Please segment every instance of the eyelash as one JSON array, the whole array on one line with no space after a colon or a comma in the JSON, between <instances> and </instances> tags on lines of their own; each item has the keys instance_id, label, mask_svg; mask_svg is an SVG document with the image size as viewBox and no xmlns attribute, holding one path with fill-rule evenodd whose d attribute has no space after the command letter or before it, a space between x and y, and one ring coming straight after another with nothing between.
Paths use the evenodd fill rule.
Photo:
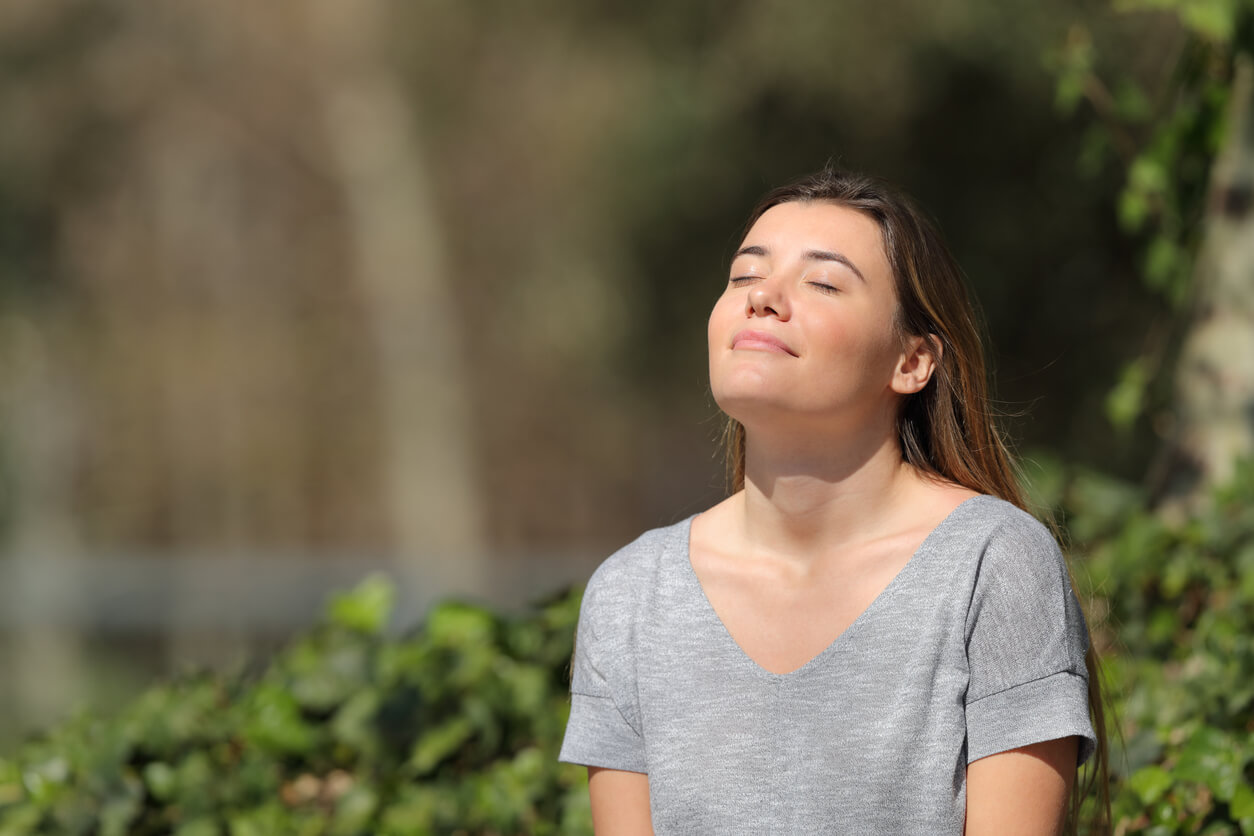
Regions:
<instances>
[{"instance_id":1,"label":"eyelash","mask_svg":"<svg viewBox=\"0 0 1254 836\"><path fill-rule=\"evenodd\" d=\"M826 294L836 294L840 292L839 288L832 285L820 282L808 282L809 285ZM762 277L751 275L744 276L734 276L729 279L729 284L734 287L758 279Z\"/></svg>"}]
</instances>

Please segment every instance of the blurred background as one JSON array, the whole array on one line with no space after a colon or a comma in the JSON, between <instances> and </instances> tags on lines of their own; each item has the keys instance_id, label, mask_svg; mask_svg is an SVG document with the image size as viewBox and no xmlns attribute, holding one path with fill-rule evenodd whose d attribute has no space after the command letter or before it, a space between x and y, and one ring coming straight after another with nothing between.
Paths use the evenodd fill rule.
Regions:
<instances>
[{"instance_id":1,"label":"blurred background","mask_svg":"<svg viewBox=\"0 0 1254 836\"><path fill-rule=\"evenodd\" d=\"M599 2L468 0L148 3L6 0L0 7L0 738L6 743L85 704L108 709L162 674L260 657L314 620L327 594L379 569L399 581L401 626L450 595L512 609L585 577L610 552L646 528L678 520L719 499L724 485L715 443L721 424L706 383L704 325L746 212L764 190L834 160L899 182L936 214L983 305L998 397L1012 440L1033 461L1067 461L1138 483L1160 472L1172 426L1170 368L1187 323L1184 282L1215 138L1173 152L1174 221L1128 168L1180 105L1181 60L1200 48L1197 73L1208 72L1206 26L1168 9L1115 10L1102 3L981 0ZM1146 274L1146 222L1166 247Z\"/></svg>"}]
</instances>

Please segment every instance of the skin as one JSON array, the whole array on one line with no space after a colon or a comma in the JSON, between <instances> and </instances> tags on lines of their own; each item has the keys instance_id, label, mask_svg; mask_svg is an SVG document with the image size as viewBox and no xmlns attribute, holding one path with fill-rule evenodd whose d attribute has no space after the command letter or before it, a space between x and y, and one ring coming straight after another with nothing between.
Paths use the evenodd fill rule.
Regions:
<instances>
[{"instance_id":1,"label":"skin","mask_svg":"<svg viewBox=\"0 0 1254 836\"><path fill-rule=\"evenodd\" d=\"M648 779L646 774L590 767L588 771L593 822L596 836L645 836L653 833L650 816Z\"/></svg>"},{"instance_id":2,"label":"skin","mask_svg":"<svg viewBox=\"0 0 1254 836\"><path fill-rule=\"evenodd\" d=\"M859 212L833 204L793 202L771 208L753 225L732 263L729 282L712 310L708 330L711 389L721 408L744 426L746 434L746 487L693 520L689 558L716 613L748 657L772 674L795 671L831 644L897 575L933 528L974 492L924 476L902 460L896 434L896 413L902 398L925 387L937 362L921 337L900 335L894 327L897 302L892 274L876 222ZM986 757L968 766L967 835L1060 833L1076 761L1076 740L1068 737ZM650 834L647 775L594 768L589 770L593 819L598 834Z\"/></svg>"},{"instance_id":3,"label":"skin","mask_svg":"<svg viewBox=\"0 0 1254 836\"><path fill-rule=\"evenodd\" d=\"M1077 738L1069 737L1044 742L996 754L971 762L967 772L967 816L965 832L968 836L1033 836L1062 833L1067 811L1067 803L1075 777L1078 752Z\"/></svg>"}]
</instances>

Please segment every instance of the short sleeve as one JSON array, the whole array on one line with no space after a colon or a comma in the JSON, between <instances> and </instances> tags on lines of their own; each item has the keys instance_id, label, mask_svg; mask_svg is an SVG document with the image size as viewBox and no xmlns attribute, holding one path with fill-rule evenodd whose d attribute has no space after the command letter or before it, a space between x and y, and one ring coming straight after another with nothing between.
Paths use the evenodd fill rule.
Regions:
<instances>
[{"instance_id":1,"label":"short sleeve","mask_svg":"<svg viewBox=\"0 0 1254 836\"><path fill-rule=\"evenodd\" d=\"M647 772L644 745L638 714L634 709L634 667L631 663L629 632L625 623L628 617L624 601L603 588L605 579L599 572L590 582L581 603L572 670L571 711L559 757L564 762L636 772Z\"/></svg>"},{"instance_id":2,"label":"short sleeve","mask_svg":"<svg viewBox=\"0 0 1254 836\"><path fill-rule=\"evenodd\" d=\"M1086 654L1089 638L1084 618L1073 590L1063 557L1051 533L1036 520L1025 514L1009 519L990 537L981 560L967 618L967 657L970 677L966 701L968 761L1035 743L1074 735L1080 737L1079 762L1085 762L1095 749L1095 737L1089 716Z\"/></svg>"}]
</instances>

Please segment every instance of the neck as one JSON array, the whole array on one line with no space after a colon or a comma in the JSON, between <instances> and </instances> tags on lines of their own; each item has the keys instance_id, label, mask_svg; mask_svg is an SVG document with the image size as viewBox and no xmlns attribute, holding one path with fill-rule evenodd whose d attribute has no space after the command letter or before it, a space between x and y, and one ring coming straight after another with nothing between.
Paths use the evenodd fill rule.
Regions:
<instances>
[{"instance_id":1,"label":"neck","mask_svg":"<svg viewBox=\"0 0 1254 836\"><path fill-rule=\"evenodd\" d=\"M810 438L805 441L746 433L745 488L742 495L745 540L760 551L799 557L873 539L893 522L890 517L905 492L919 483L919 475L902 459L896 435L890 429L862 438Z\"/></svg>"}]
</instances>

